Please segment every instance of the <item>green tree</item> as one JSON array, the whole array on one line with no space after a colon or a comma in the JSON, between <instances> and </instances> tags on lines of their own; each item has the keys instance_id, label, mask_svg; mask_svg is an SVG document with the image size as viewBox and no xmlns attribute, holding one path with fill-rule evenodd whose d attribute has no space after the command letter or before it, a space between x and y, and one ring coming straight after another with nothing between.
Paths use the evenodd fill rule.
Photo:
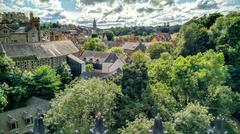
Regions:
<instances>
[{"instance_id":1,"label":"green tree","mask_svg":"<svg viewBox=\"0 0 240 134\"><path fill-rule=\"evenodd\" d=\"M215 116L222 115L226 116L230 116L239 110L240 102L239 98L240 96L239 94L232 91L231 88L224 86L218 86L216 87L210 86L208 90L210 94L208 98L208 103L209 111L215 115Z\"/></svg>"},{"instance_id":2,"label":"green tree","mask_svg":"<svg viewBox=\"0 0 240 134\"><path fill-rule=\"evenodd\" d=\"M93 70L94 69L93 64L86 64L86 71L89 73L91 73Z\"/></svg>"},{"instance_id":3,"label":"green tree","mask_svg":"<svg viewBox=\"0 0 240 134\"><path fill-rule=\"evenodd\" d=\"M124 49L120 47L113 47L109 49L108 48L107 52L112 53L117 53L123 55L125 55Z\"/></svg>"},{"instance_id":4,"label":"green tree","mask_svg":"<svg viewBox=\"0 0 240 134\"><path fill-rule=\"evenodd\" d=\"M91 37L94 38L98 38L98 34L93 33Z\"/></svg>"},{"instance_id":5,"label":"green tree","mask_svg":"<svg viewBox=\"0 0 240 134\"><path fill-rule=\"evenodd\" d=\"M61 79L62 85L69 84L71 81L73 77L71 71L70 66L66 63L64 63L60 65L57 69L57 73L60 77Z\"/></svg>"},{"instance_id":6,"label":"green tree","mask_svg":"<svg viewBox=\"0 0 240 134\"><path fill-rule=\"evenodd\" d=\"M177 101L184 105L185 105L189 102L199 101L201 104L206 103L207 98L209 94L208 91L209 86L214 86L214 87L222 85L225 83L228 76L227 70L227 66L224 66L225 62L224 61L224 57L222 53L217 53L211 50L204 53L200 53L194 56L180 57L174 60L169 59L165 60L160 58L160 59L152 62L149 66L149 72L151 79L152 83L159 82L163 83L171 88L171 93Z\"/></svg>"},{"instance_id":7,"label":"green tree","mask_svg":"<svg viewBox=\"0 0 240 134\"><path fill-rule=\"evenodd\" d=\"M115 110L114 118L119 122L115 124L115 128L119 128L126 125L126 121L132 121L134 120L136 115L140 113L146 113L148 117L152 117L153 113L151 112L153 104L152 105L153 102L149 92L150 92L149 87L148 89L149 80L148 75L147 68L144 62L136 62L131 64L124 67L123 70L123 75L121 79L121 87L123 95L119 96L118 97L116 101L117 101L117 106L118 106Z\"/></svg>"},{"instance_id":8,"label":"green tree","mask_svg":"<svg viewBox=\"0 0 240 134\"><path fill-rule=\"evenodd\" d=\"M14 70L15 63L10 58L6 56L0 56L0 82L5 82L6 80L6 78L10 72Z\"/></svg>"},{"instance_id":9,"label":"green tree","mask_svg":"<svg viewBox=\"0 0 240 134\"><path fill-rule=\"evenodd\" d=\"M151 86L151 95L153 99L152 99L154 102L154 107L153 111L156 115L156 113L161 113L161 115L162 119L166 121L171 119L173 114L178 110L178 104L175 98L171 94L171 87L170 87L163 83L157 82L159 83L153 84Z\"/></svg>"},{"instance_id":10,"label":"green tree","mask_svg":"<svg viewBox=\"0 0 240 134\"><path fill-rule=\"evenodd\" d=\"M114 33L112 31L108 30L107 30L103 32L103 36L107 35L106 36L108 41L114 41Z\"/></svg>"},{"instance_id":11,"label":"green tree","mask_svg":"<svg viewBox=\"0 0 240 134\"><path fill-rule=\"evenodd\" d=\"M173 44L168 42L159 42L157 43L151 44L147 49L147 51L149 54L151 58L152 59L156 59L160 58L161 53L166 52L172 53L173 51Z\"/></svg>"},{"instance_id":12,"label":"green tree","mask_svg":"<svg viewBox=\"0 0 240 134\"><path fill-rule=\"evenodd\" d=\"M206 129L212 120L213 118L211 114L209 114L207 107L204 107L202 106L198 103L190 103L182 110L176 113L174 116L175 129L185 134L193 134L197 132L200 134L204 134L206 133Z\"/></svg>"},{"instance_id":13,"label":"green tree","mask_svg":"<svg viewBox=\"0 0 240 134\"><path fill-rule=\"evenodd\" d=\"M51 105L52 108L47 112L45 119L46 123L50 125L52 129L56 130L56 133L59 133L59 131L64 131L64 132L68 131L70 133L74 133L74 129L78 129L80 133L88 133L90 128L93 124L95 115L97 112L101 112L104 116L106 120L107 129L113 124L112 112L115 107L115 102L116 94L120 93L119 87L112 83L113 82L108 82L96 79L86 80L80 79L72 85L65 89L65 91L61 93L55 98L52 100Z\"/></svg>"},{"instance_id":14,"label":"green tree","mask_svg":"<svg viewBox=\"0 0 240 134\"><path fill-rule=\"evenodd\" d=\"M126 66L123 69L123 75L121 85L123 94L130 97L131 98L135 100L141 99L142 97L142 93L147 89L149 80L146 64L142 62L137 62Z\"/></svg>"},{"instance_id":15,"label":"green tree","mask_svg":"<svg viewBox=\"0 0 240 134\"><path fill-rule=\"evenodd\" d=\"M131 55L131 57L130 58L132 62L145 62L145 63L150 61L151 60L149 56L143 52L139 50L135 52Z\"/></svg>"},{"instance_id":16,"label":"green tree","mask_svg":"<svg viewBox=\"0 0 240 134\"><path fill-rule=\"evenodd\" d=\"M104 51L106 49L104 43L98 39L90 39L84 43L83 48L84 50L99 51Z\"/></svg>"},{"instance_id":17,"label":"green tree","mask_svg":"<svg viewBox=\"0 0 240 134\"><path fill-rule=\"evenodd\" d=\"M38 67L34 72L33 70L33 74L32 79L33 77L32 87L29 92L30 92L31 95L41 97L47 99L53 98L56 91L57 93L59 89L61 84L61 79L59 75L57 74L55 70L48 66L40 66L42 67Z\"/></svg>"},{"instance_id":18,"label":"green tree","mask_svg":"<svg viewBox=\"0 0 240 134\"><path fill-rule=\"evenodd\" d=\"M6 106L8 102L7 99L7 97L5 93L6 88L8 88L6 84L1 84L0 87L0 112L2 112Z\"/></svg>"},{"instance_id":19,"label":"green tree","mask_svg":"<svg viewBox=\"0 0 240 134\"><path fill-rule=\"evenodd\" d=\"M180 51L174 53L178 53L184 56L197 54L199 52L204 52L210 49L215 47L210 43L210 37L207 28L206 29L203 25L199 24L193 22L193 23L183 25L180 30L177 41L177 47L178 47L176 51Z\"/></svg>"},{"instance_id":20,"label":"green tree","mask_svg":"<svg viewBox=\"0 0 240 134\"><path fill-rule=\"evenodd\" d=\"M220 13L214 13L210 14L206 15L206 14L203 16L199 18L195 18L191 20L188 22L187 21L188 24L194 22L198 24L200 24L207 28L208 29L213 25L218 18L224 16Z\"/></svg>"},{"instance_id":21,"label":"green tree","mask_svg":"<svg viewBox=\"0 0 240 134\"><path fill-rule=\"evenodd\" d=\"M211 28L212 41L216 46L216 50L224 53L225 61L229 66L229 73L231 74L231 78L229 82L228 82L231 87L236 91L240 91L238 87L240 86L239 81L240 81L240 77L239 73L240 65L239 63L240 59L239 60L240 52L240 31L239 33L240 25L240 14L238 13L233 13L235 12L231 13L226 16L218 18L214 25Z\"/></svg>"},{"instance_id":22,"label":"green tree","mask_svg":"<svg viewBox=\"0 0 240 134\"><path fill-rule=\"evenodd\" d=\"M140 115L136 117L136 119L132 122L127 122L127 123L126 127L119 129L119 133L122 134L143 134L148 133L149 129L152 127L153 123L153 121L148 119L144 116L141 113Z\"/></svg>"}]
</instances>

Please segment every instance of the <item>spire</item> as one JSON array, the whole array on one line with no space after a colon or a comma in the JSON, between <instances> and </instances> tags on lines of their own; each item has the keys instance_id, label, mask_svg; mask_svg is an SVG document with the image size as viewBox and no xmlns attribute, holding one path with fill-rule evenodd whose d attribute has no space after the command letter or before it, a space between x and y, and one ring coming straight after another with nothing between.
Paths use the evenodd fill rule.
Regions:
<instances>
[{"instance_id":1,"label":"spire","mask_svg":"<svg viewBox=\"0 0 240 134\"><path fill-rule=\"evenodd\" d=\"M45 134L45 127L43 122L43 118L40 113L37 113L37 116L35 118L34 127L33 132L34 130L34 134Z\"/></svg>"},{"instance_id":2,"label":"spire","mask_svg":"<svg viewBox=\"0 0 240 134\"><path fill-rule=\"evenodd\" d=\"M104 123L103 118L103 117L100 112L98 114L97 112L95 123L95 128L90 129L90 133L93 134L106 134L107 132L107 131L104 127L103 121Z\"/></svg>"},{"instance_id":3,"label":"spire","mask_svg":"<svg viewBox=\"0 0 240 134\"><path fill-rule=\"evenodd\" d=\"M93 25L93 29L96 30L97 28L96 19L94 17Z\"/></svg>"},{"instance_id":4,"label":"spire","mask_svg":"<svg viewBox=\"0 0 240 134\"><path fill-rule=\"evenodd\" d=\"M33 20L33 12L31 10L30 15L30 20Z\"/></svg>"},{"instance_id":5,"label":"spire","mask_svg":"<svg viewBox=\"0 0 240 134\"><path fill-rule=\"evenodd\" d=\"M162 119L160 116L160 114L156 114L158 115L155 117L154 123L152 127L153 128L148 131L152 134L164 134L163 128Z\"/></svg>"}]
</instances>

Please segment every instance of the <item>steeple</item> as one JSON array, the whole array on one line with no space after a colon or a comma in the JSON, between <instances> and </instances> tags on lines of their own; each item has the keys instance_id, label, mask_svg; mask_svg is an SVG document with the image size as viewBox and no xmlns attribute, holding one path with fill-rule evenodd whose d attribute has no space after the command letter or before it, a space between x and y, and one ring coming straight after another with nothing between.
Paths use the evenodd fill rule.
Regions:
<instances>
[{"instance_id":1,"label":"steeple","mask_svg":"<svg viewBox=\"0 0 240 134\"><path fill-rule=\"evenodd\" d=\"M33 12L31 10L30 15L30 21L33 20Z\"/></svg>"},{"instance_id":2,"label":"steeple","mask_svg":"<svg viewBox=\"0 0 240 134\"><path fill-rule=\"evenodd\" d=\"M97 30L97 28L96 19L94 17L93 26L93 30Z\"/></svg>"}]
</instances>

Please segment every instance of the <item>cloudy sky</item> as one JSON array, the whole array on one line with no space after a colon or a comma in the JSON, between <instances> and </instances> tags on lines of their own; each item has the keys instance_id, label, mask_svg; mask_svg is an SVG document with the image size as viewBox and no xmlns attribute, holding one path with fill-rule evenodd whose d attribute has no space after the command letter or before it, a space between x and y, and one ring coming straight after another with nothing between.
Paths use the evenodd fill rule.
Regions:
<instances>
[{"instance_id":1,"label":"cloudy sky","mask_svg":"<svg viewBox=\"0 0 240 134\"><path fill-rule=\"evenodd\" d=\"M46 22L56 22L57 20L62 23L69 23L90 26L92 23L93 18L96 18L99 26L103 28L111 26L130 26L139 25L150 26L160 25L164 22L168 21L172 24L180 24L190 19L195 16L200 16L204 14L215 12L220 12L225 13L229 11L240 11L240 0L0 0L0 12L17 11L28 13L31 11L33 11L35 15L41 17L41 21Z\"/></svg>"}]
</instances>

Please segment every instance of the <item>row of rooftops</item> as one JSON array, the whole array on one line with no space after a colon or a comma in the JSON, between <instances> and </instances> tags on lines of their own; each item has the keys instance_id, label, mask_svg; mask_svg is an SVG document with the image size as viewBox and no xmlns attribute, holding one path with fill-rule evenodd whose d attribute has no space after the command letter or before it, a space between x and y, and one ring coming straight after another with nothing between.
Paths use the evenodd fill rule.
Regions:
<instances>
[{"instance_id":1,"label":"row of rooftops","mask_svg":"<svg viewBox=\"0 0 240 134\"><path fill-rule=\"evenodd\" d=\"M61 41L57 41L45 42L32 43L14 44L0 44L0 52L1 54L5 54L10 57L12 58L19 57L26 57L33 56L39 59L44 58L48 58L61 56L65 56L71 54L73 54L79 52L78 48L69 40L65 40Z\"/></svg>"}]
</instances>

